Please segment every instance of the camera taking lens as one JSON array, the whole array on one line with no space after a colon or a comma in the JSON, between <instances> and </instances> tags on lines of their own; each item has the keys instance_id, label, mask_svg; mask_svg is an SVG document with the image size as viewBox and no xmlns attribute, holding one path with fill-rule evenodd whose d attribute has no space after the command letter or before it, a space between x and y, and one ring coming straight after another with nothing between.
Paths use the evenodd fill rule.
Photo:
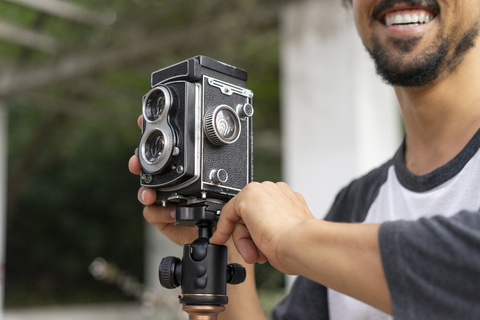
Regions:
<instances>
[{"instance_id":1,"label":"camera taking lens","mask_svg":"<svg viewBox=\"0 0 480 320\"><path fill-rule=\"evenodd\" d=\"M164 150L165 144L165 140L164 136L162 132L158 130L151 132L146 141L145 148L145 157L148 162L152 164L156 163L161 157Z\"/></svg>"}]
</instances>

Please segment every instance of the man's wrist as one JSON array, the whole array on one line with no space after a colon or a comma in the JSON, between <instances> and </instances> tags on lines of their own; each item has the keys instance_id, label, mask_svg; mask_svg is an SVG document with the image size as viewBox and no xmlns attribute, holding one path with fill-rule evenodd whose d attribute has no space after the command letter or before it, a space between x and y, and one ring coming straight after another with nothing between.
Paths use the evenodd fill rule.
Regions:
<instances>
[{"instance_id":1,"label":"man's wrist","mask_svg":"<svg viewBox=\"0 0 480 320\"><path fill-rule=\"evenodd\" d=\"M284 236L279 240L276 252L276 256L283 270L282 271L288 274L300 275L302 271L301 265L308 262L308 249L312 244L313 234L319 232L318 229L324 221L313 219L308 219L300 222L295 226L289 229L291 230L289 234Z\"/></svg>"}]
</instances>

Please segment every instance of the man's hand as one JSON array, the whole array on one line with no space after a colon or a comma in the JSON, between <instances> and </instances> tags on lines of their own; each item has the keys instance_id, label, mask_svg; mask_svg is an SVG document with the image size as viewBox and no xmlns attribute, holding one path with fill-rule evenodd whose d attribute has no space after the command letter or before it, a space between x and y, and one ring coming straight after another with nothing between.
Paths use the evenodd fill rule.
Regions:
<instances>
[{"instance_id":1,"label":"man's hand","mask_svg":"<svg viewBox=\"0 0 480 320\"><path fill-rule=\"evenodd\" d=\"M252 183L246 186L238 195L233 198L224 206L215 232L210 241L216 244L223 244L232 236L237 249L247 263L263 263L268 260L274 267L285 273L293 273L294 271L284 265L281 256L286 244L294 233L302 232L302 224L314 218L309 210L303 197L298 193L292 191L288 185L284 183L263 182L265 183Z\"/></svg>"}]
</instances>

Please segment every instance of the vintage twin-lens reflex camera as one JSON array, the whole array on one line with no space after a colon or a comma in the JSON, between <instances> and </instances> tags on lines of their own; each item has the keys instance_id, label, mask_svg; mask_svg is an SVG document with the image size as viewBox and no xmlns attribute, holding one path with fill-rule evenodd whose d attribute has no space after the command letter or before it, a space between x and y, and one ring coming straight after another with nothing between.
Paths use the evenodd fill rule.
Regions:
<instances>
[{"instance_id":1,"label":"vintage twin-lens reflex camera","mask_svg":"<svg viewBox=\"0 0 480 320\"><path fill-rule=\"evenodd\" d=\"M204 56L197 56L152 73L151 78L151 89L143 98L143 128L138 154L142 169L141 185L156 188L158 204L174 203L180 205L187 205L197 201L225 202L235 195L247 184L252 181L253 172L252 151L252 119L253 111L252 102L253 92L246 88L247 73L240 69Z\"/></svg>"}]
</instances>

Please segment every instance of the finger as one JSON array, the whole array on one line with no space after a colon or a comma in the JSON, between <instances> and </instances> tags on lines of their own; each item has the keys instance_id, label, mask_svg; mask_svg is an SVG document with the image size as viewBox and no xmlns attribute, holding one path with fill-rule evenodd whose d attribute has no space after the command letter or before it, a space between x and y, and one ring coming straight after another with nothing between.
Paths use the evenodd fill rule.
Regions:
<instances>
[{"instance_id":1,"label":"finger","mask_svg":"<svg viewBox=\"0 0 480 320\"><path fill-rule=\"evenodd\" d=\"M242 256L246 263L252 264L258 261L260 256L259 255L259 251L251 237L250 233L245 225L241 223L237 223L233 231L232 236L233 239L238 252L242 255Z\"/></svg>"},{"instance_id":2,"label":"finger","mask_svg":"<svg viewBox=\"0 0 480 320\"><path fill-rule=\"evenodd\" d=\"M295 192L291 189L289 185L284 182L278 182L274 184L281 192L287 196L296 194L296 192Z\"/></svg>"},{"instance_id":3,"label":"finger","mask_svg":"<svg viewBox=\"0 0 480 320\"><path fill-rule=\"evenodd\" d=\"M135 155L130 158L128 165L130 172L134 174L139 175L141 174L141 168L138 156Z\"/></svg>"},{"instance_id":4,"label":"finger","mask_svg":"<svg viewBox=\"0 0 480 320\"><path fill-rule=\"evenodd\" d=\"M140 129L142 129L143 121L143 115L140 115L137 120L137 125L138 125Z\"/></svg>"},{"instance_id":5,"label":"finger","mask_svg":"<svg viewBox=\"0 0 480 320\"><path fill-rule=\"evenodd\" d=\"M172 224L175 220L175 207L164 207L152 205L144 208L143 214L145 219L150 223L158 227L160 225Z\"/></svg>"},{"instance_id":6,"label":"finger","mask_svg":"<svg viewBox=\"0 0 480 320\"><path fill-rule=\"evenodd\" d=\"M268 260L268 259L263 253L260 249L256 248L258 249L258 256L257 263L262 264L266 263Z\"/></svg>"},{"instance_id":7,"label":"finger","mask_svg":"<svg viewBox=\"0 0 480 320\"><path fill-rule=\"evenodd\" d=\"M143 204L147 206L151 205L155 203L157 194L155 190L151 188L143 187L141 187L138 192L138 200Z\"/></svg>"},{"instance_id":8,"label":"finger","mask_svg":"<svg viewBox=\"0 0 480 320\"><path fill-rule=\"evenodd\" d=\"M235 207L235 203L237 200L238 195L231 199L223 208L220 215L220 218L217 224L216 230L210 240L210 243L222 245L229 239L231 234L232 234L235 227L236 222L242 218L236 213Z\"/></svg>"},{"instance_id":9,"label":"finger","mask_svg":"<svg viewBox=\"0 0 480 320\"><path fill-rule=\"evenodd\" d=\"M300 200L304 203L306 203L306 201L302 194L301 194L297 192L295 192L295 194L298 198Z\"/></svg>"}]
</instances>

